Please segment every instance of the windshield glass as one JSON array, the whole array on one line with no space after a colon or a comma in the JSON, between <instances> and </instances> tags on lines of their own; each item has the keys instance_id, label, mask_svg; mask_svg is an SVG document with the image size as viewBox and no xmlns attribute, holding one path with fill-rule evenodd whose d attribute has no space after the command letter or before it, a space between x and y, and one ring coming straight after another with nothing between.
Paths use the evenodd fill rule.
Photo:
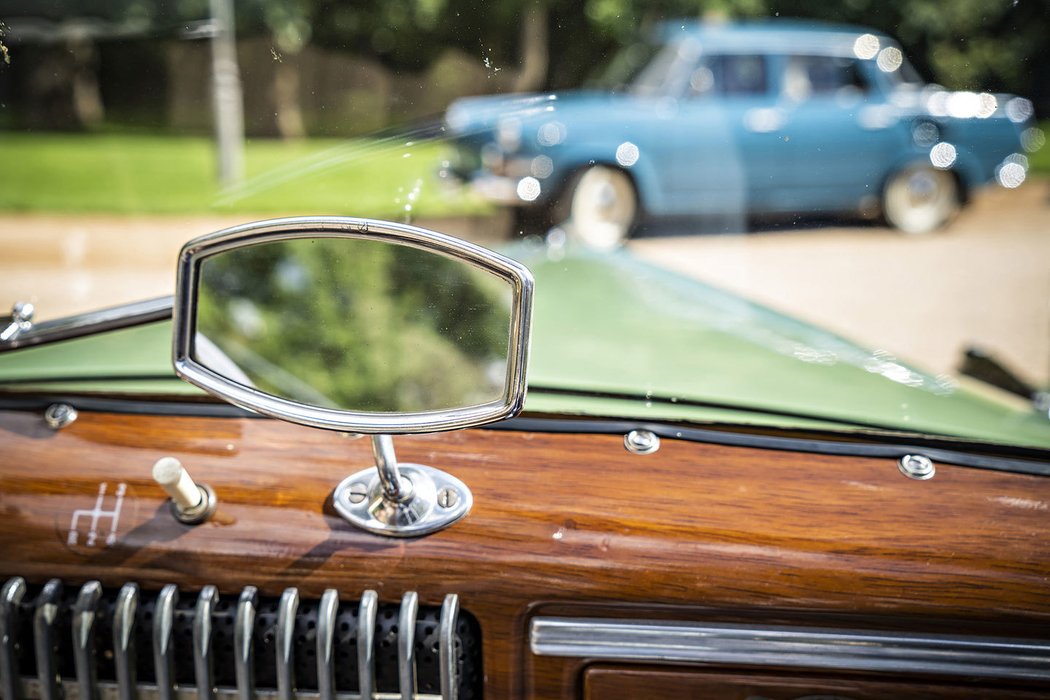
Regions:
<instances>
[{"instance_id":1,"label":"windshield glass","mask_svg":"<svg viewBox=\"0 0 1050 700\"><path fill-rule=\"evenodd\" d=\"M186 240L239 223L282 216L343 215L412 223L480 243L527 263L537 280L527 412L953 438L1005 445L1050 447L1047 389L1050 384L1050 157L1043 147L1049 108L1050 17L1028 4L982 2L931 14L903 1L824 6L774 2L679 2L400 0L346 4L291 0L83 3L7 1L0 8L0 303L33 303L36 322L173 293L176 255ZM0 352L0 391L25 391L41 385L105 393L186 394L172 372L164 322L89 344ZM21 321L6 319L0 332L18 336Z\"/></svg>"}]
</instances>

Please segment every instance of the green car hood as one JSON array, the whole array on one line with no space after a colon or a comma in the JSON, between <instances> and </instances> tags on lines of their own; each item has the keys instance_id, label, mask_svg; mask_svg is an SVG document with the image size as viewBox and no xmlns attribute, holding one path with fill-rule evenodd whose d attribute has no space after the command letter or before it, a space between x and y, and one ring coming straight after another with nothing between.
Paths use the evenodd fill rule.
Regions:
<instances>
[{"instance_id":1,"label":"green car hood","mask_svg":"<svg viewBox=\"0 0 1050 700\"><path fill-rule=\"evenodd\" d=\"M866 350L844 339L709 286L639 261L628 254L576 254L556 260L546 250L520 247L511 253L529 266L537 281L526 410L534 412L709 423L730 423L842 431L885 431L928 434L1034 447L1050 447L1050 422L1042 415L957 386L953 380L920 372L885 354ZM0 388L8 391L93 392L144 394L195 394L198 390L174 378L171 366L171 322L161 321L141 326L0 354Z\"/></svg>"}]
</instances>

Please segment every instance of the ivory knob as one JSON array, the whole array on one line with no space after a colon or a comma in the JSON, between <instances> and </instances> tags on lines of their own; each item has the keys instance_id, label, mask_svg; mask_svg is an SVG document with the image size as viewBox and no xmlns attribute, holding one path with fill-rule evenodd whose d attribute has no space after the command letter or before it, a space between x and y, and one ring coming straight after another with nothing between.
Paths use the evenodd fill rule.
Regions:
<instances>
[{"instance_id":1,"label":"ivory knob","mask_svg":"<svg viewBox=\"0 0 1050 700\"><path fill-rule=\"evenodd\" d=\"M153 479L160 485L172 500L180 511L189 511L199 507L205 497L178 459L171 457L163 457L154 464L152 472Z\"/></svg>"}]
</instances>

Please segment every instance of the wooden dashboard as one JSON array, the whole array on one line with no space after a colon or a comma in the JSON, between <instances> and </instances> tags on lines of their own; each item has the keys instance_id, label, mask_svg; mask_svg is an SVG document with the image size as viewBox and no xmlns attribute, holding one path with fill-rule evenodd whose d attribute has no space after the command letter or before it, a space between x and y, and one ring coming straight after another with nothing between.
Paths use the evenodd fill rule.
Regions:
<instances>
[{"instance_id":1,"label":"wooden dashboard","mask_svg":"<svg viewBox=\"0 0 1050 700\"><path fill-rule=\"evenodd\" d=\"M1042 654L1050 637L1050 478L938 464L935 478L923 482L904 477L893 459L832 456L665 439L657 452L643 456L625 451L622 435L480 429L395 439L400 460L436 466L457 476L473 490L474 506L466 518L445 531L413 540L388 539L353 530L330 507L331 490L345 475L373 464L368 440L262 419L127 414L86 411L61 431L47 428L39 411L0 411L0 574L40 584L54 577L75 585L95 578L108 587L134 581L147 591L172 582L189 591L214 583L222 594L236 595L248 583L271 597L294 585L305 596L318 597L329 587L355 595L372 588L383 601L398 601L407 590L418 591L420 603L437 605L452 592L481 626L485 698L792 697L818 693L865 697L1036 697L1047 681L962 674L799 669L771 657L732 662L606 658L592 651L537 654L535 620L617 620L741 629L859 630L884 634L1012 638ZM175 522L149 470L158 457L178 457L195 478L211 486L219 497L215 517L198 527ZM119 517L89 517L93 509L112 513L119 489Z\"/></svg>"}]
</instances>

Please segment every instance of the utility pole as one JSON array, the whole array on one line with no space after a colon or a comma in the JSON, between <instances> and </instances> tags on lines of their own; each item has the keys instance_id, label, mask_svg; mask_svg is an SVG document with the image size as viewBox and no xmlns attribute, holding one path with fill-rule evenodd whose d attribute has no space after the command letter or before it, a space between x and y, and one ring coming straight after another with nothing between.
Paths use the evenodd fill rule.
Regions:
<instances>
[{"instance_id":1,"label":"utility pole","mask_svg":"<svg viewBox=\"0 0 1050 700\"><path fill-rule=\"evenodd\" d=\"M212 30L211 35L213 108L218 158L218 176L221 187L226 188L239 184L244 176L244 125L242 92L236 51L233 0L210 0Z\"/></svg>"}]
</instances>

